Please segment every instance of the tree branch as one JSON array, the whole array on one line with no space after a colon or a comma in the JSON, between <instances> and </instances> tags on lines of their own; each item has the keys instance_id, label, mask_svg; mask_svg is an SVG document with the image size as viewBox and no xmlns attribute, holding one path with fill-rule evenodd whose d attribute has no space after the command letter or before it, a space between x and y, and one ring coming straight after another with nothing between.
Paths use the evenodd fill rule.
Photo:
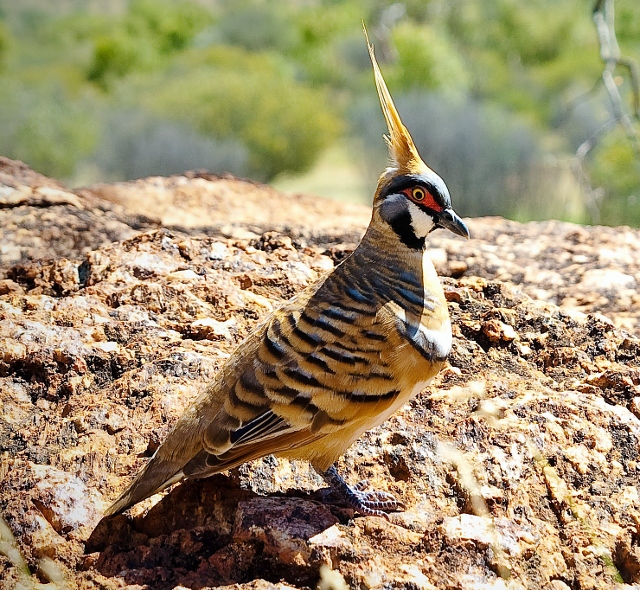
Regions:
<instances>
[{"instance_id":1,"label":"tree branch","mask_svg":"<svg viewBox=\"0 0 640 590\"><path fill-rule=\"evenodd\" d=\"M593 9L593 20L598 38L600 58L605 64L600 78L590 90L571 102L571 109L594 93L602 83L609 97L613 116L595 133L578 147L574 157L574 171L583 189L592 220L595 224L600 221L599 204L603 196L602 189L593 189L584 166L585 160L604 135L617 125L622 126L639 163L640 161L640 137L631 117L640 121L640 68L634 60L621 54L615 30L615 21L614 0L596 0ZM614 77L615 69L619 66L624 67L628 73L631 87L633 114L628 115L618 85Z\"/></svg>"}]
</instances>

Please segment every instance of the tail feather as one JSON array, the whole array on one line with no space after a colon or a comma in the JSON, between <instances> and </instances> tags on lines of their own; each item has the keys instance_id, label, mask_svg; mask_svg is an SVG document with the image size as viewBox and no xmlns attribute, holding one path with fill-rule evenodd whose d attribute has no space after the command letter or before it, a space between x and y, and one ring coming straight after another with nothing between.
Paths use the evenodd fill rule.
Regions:
<instances>
[{"instance_id":1,"label":"tail feather","mask_svg":"<svg viewBox=\"0 0 640 590\"><path fill-rule=\"evenodd\" d=\"M202 451L202 440L203 432L216 417L222 404L221 399L212 398L211 393L220 391L217 380L188 408L153 456L128 487L106 511L105 516L115 515L137 503L161 491L167 487L187 477L184 471L186 464Z\"/></svg>"},{"instance_id":2,"label":"tail feather","mask_svg":"<svg viewBox=\"0 0 640 590\"><path fill-rule=\"evenodd\" d=\"M105 516L111 516L120 513L135 504L159 492L184 478L184 473L180 470L176 472L176 468L175 464L159 464L152 458L145 468L141 471L130 485L105 512Z\"/></svg>"}]
</instances>

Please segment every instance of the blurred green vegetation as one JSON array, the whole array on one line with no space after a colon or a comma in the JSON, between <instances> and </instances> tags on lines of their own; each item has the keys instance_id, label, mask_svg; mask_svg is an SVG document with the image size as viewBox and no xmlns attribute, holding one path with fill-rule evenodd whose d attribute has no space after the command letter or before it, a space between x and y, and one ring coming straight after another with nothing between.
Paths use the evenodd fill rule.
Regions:
<instances>
[{"instance_id":1,"label":"blurred green vegetation","mask_svg":"<svg viewBox=\"0 0 640 590\"><path fill-rule=\"evenodd\" d=\"M5 59L9 49L10 43L10 33L6 25L0 20L0 72L4 65Z\"/></svg>"},{"instance_id":2,"label":"blurred green vegetation","mask_svg":"<svg viewBox=\"0 0 640 590\"><path fill-rule=\"evenodd\" d=\"M336 157L345 157L336 180L368 191L355 196L368 200L386 160L382 122L360 23L366 22L381 65L402 115L426 161L446 179L458 211L464 215L498 214L522 220L551 217L589 222L580 187L570 171L576 147L599 131L611 115L611 105L602 89L574 102L597 82L603 68L591 16L592 0L298 0L106 0L97 3L78 0L0 0L0 154L23 160L40 171L73 184L179 172L188 168L202 168L276 182L283 177L290 188L294 177L320 165L308 175L317 186L319 174L331 176ZM640 164L623 132L615 130L602 138L584 164L594 187L602 187L601 221L640 225ZM640 61L640 15L636 0L616 0L617 37L623 53ZM614 72L621 91L630 106L630 84L624 70Z\"/></svg>"},{"instance_id":3,"label":"blurred green vegetation","mask_svg":"<svg viewBox=\"0 0 640 590\"><path fill-rule=\"evenodd\" d=\"M76 28L79 39L88 39L93 45L92 60L86 72L87 80L96 82L106 90L116 80L138 71L153 71L163 67L165 60L187 48L197 34L213 22L213 15L203 7L188 1L171 2L166 0L132 0L125 15L114 23L109 21L91 23L76 19L71 26Z\"/></svg>"},{"instance_id":4,"label":"blurred green vegetation","mask_svg":"<svg viewBox=\"0 0 640 590\"><path fill-rule=\"evenodd\" d=\"M196 52L190 52L168 65L168 71L136 79L133 97L149 110L168 119L179 121L207 135L218 138L242 141L249 151L247 174L262 179L270 179L282 171L297 172L308 168L323 148L341 132L340 119L328 108L329 96L323 90L312 88L295 80L284 63L267 54L253 53L237 47L219 46Z\"/></svg>"}]
</instances>

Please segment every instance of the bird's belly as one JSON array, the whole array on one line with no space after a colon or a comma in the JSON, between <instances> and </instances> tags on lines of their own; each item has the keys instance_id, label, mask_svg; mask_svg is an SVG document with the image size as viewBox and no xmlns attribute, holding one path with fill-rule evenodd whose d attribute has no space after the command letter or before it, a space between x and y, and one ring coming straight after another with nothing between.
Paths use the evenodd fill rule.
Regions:
<instances>
[{"instance_id":1,"label":"bird's belly","mask_svg":"<svg viewBox=\"0 0 640 590\"><path fill-rule=\"evenodd\" d=\"M286 451L277 454L293 459L307 459L319 471L323 471L329 468L363 433L380 425L401 408L404 404L417 395L432 381L433 375L427 379L416 382L402 390L389 406L375 415L358 420L354 420L340 430L323 437L309 445Z\"/></svg>"},{"instance_id":2,"label":"bird's belly","mask_svg":"<svg viewBox=\"0 0 640 590\"><path fill-rule=\"evenodd\" d=\"M423 389L429 385L433 378L433 377L417 382L413 387L409 387L404 391L399 394L392 405L384 411L377 415L373 422L366 426L366 430L377 427L390 417L404 405L413 398L420 393Z\"/></svg>"}]
</instances>

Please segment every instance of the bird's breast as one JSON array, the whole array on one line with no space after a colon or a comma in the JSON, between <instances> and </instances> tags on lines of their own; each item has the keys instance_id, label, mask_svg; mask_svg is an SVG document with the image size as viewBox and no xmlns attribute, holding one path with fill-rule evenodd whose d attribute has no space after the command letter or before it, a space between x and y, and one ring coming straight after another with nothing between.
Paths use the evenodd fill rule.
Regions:
<instances>
[{"instance_id":1,"label":"bird's breast","mask_svg":"<svg viewBox=\"0 0 640 590\"><path fill-rule=\"evenodd\" d=\"M446 302L441 285L430 260L425 255L419 272L400 272L396 281L392 282L392 290L384 307L384 312L388 314L397 334L402 342L398 343L404 349L408 345L427 362L435 363L444 361L450 353L452 345L451 325Z\"/></svg>"},{"instance_id":2,"label":"bird's breast","mask_svg":"<svg viewBox=\"0 0 640 590\"><path fill-rule=\"evenodd\" d=\"M441 318L435 317L430 312L419 314L412 310L408 311L397 305L388 305L394 316L397 331L402 338L419 354L428 362L440 362L446 360L451 350L452 344L452 335L450 321L448 317Z\"/></svg>"}]
</instances>

